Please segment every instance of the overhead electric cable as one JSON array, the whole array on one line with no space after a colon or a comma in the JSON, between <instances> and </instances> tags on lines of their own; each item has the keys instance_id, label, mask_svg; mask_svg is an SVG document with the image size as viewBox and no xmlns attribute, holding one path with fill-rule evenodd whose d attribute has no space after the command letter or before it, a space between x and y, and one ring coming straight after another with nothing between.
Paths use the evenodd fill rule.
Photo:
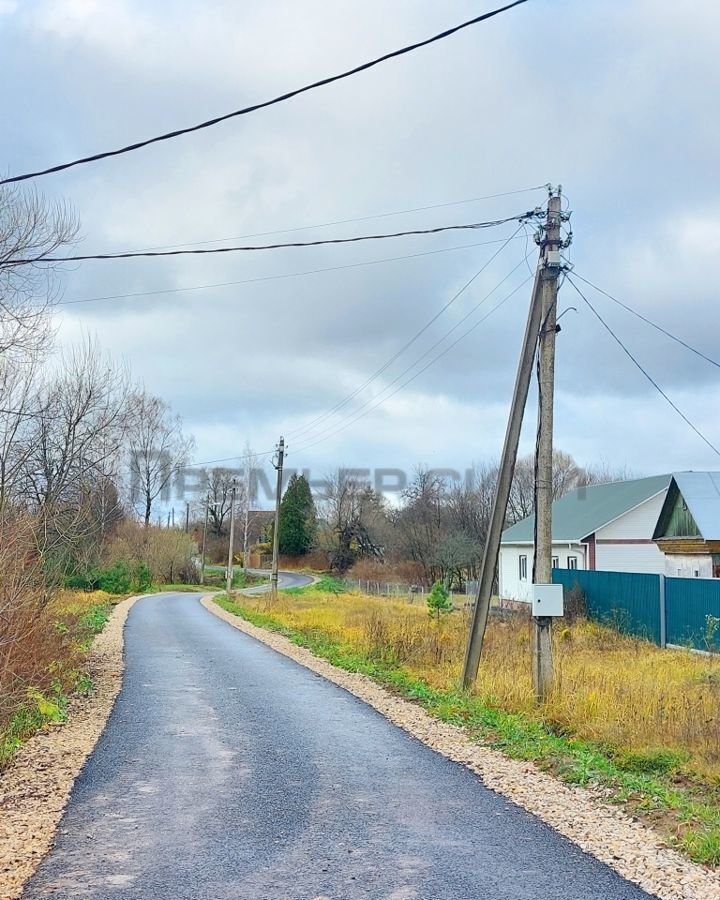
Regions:
<instances>
[{"instance_id":1,"label":"overhead electric cable","mask_svg":"<svg viewBox=\"0 0 720 900\"><path fill-rule=\"evenodd\" d=\"M427 39L408 45L335 75L327 77L278 96L208 120L192 126L175 130L147 139L132 143L114 150L102 152L36 171L9 177L1 181L0 184L14 183L54 173L107 158L128 153L156 143L163 142L190 133L211 127L227 120L245 115L270 106L281 103L301 94L349 77L374 67L384 62L444 39L462 30L487 20L526 2L528 0L514 0L514 2L471 19L437 34Z\"/></svg>"},{"instance_id":2,"label":"overhead electric cable","mask_svg":"<svg viewBox=\"0 0 720 900\"><path fill-rule=\"evenodd\" d=\"M238 240L297 232L391 217L407 214L469 204L497 198L533 192L537 190L547 189L548 184L461 200L439 203L407 209L386 212L330 221L308 225L265 231L209 240L187 242L170 245L162 245L134 248L141 251L171 249L219 243L225 241Z\"/></svg>"},{"instance_id":3,"label":"overhead electric cable","mask_svg":"<svg viewBox=\"0 0 720 900\"><path fill-rule=\"evenodd\" d=\"M362 261L298 272L283 273L273 274L229 282L203 284L178 288L171 288L68 300L58 301L55 306L69 305L170 294L241 285L259 282L299 277L360 267L376 265L388 262L401 261L432 255L491 245L506 242L504 238L488 241L459 245L420 252L412 254ZM516 233L510 240L523 236Z\"/></svg>"},{"instance_id":4,"label":"overhead electric cable","mask_svg":"<svg viewBox=\"0 0 720 900\"><path fill-rule=\"evenodd\" d=\"M506 239L501 246L443 306L440 310L429 319L413 336L365 381L352 392L324 413L297 430L288 433L296 438L302 434L314 429L314 426L332 416L349 402L377 378L424 333L428 330L433 323L453 305L456 301L473 283L518 234L522 226L520 226L515 233Z\"/></svg>"},{"instance_id":5,"label":"overhead electric cable","mask_svg":"<svg viewBox=\"0 0 720 900\"><path fill-rule=\"evenodd\" d=\"M248 454L242 454L229 457L190 463L186 465L176 466L169 470L171 472L183 471L188 469L197 468L205 466L228 462L239 461L246 459L252 459L256 457L272 456L276 451L273 449L266 451L254 451Z\"/></svg>"},{"instance_id":6,"label":"overhead electric cable","mask_svg":"<svg viewBox=\"0 0 720 900\"><path fill-rule=\"evenodd\" d=\"M567 279L596 317L624 352L650 383L675 411L707 446L720 456L720 451L681 410L653 378L610 327L575 283L571 277L567 275Z\"/></svg>"},{"instance_id":7,"label":"overhead electric cable","mask_svg":"<svg viewBox=\"0 0 720 900\"><path fill-rule=\"evenodd\" d=\"M573 270L573 275L621 307L690 351L701 358L715 366L720 368L720 363L686 342L622 301L607 292L579 274L577 271Z\"/></svg>"},{"instance_id":8,"label":"overhead electric cable","mask_svg":"<svg viewBox=\"0 0 720 900\"><path fill-rule=\"evenodd\" d=\"M345 429L389 400L410 383L422 374L436 362L445 355L491 316L525 285L533 279L529 277L518 285L484 316L462 334L452 343L433 358L421 369L401 384L386 397L382 398L370 408L366 409L354 418L342 425L325 437L299 448L293 451L297 454L322 443Z\"/></svg>"},{"instance_id":9,"label":"overhead electric cable","mask_svg":"<svg viewBox=\"0 0 720 900\"><path fill-rule=\"evenodd\" d=\"M42 263L59 263L138 258L147 258L218 254L240 252L336 245L390 239L409 236L429 235L452 231L481 230L497 227L510 222L524 222L534 217L538 213L533 210L524 213L496 220L394 232L354 236L345 238L328 238L311 241L225 247L217 247L202 249L158 251L133 251L116 253L92 254L58 257L46 256L5 260L0 262L0 266L11 266Z\"/></svg>"},{"instance_id":10,"label":"overhead electric cable","mask_svg":"<svg viewBox=\"0 0 720 900\"><path fill-rule=\"evenodd\" d=\"M368 399L357 408L343 415L342 418L352 417L358 412L392 387L401 379L426 358L449 337L452 333L477 312L499 287L507 281L522 264L521 261L456 323L401 372L397 375L380 391L380 395ZM323 434L337 425L337 421L334 425L329 426L317 434Z\"/></svg>"}]
</instances>

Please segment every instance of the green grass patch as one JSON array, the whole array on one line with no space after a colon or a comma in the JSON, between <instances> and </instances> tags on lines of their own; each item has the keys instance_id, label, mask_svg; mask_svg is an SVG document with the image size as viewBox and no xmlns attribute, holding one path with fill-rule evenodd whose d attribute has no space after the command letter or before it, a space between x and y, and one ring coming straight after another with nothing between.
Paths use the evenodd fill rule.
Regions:
<instances>
[{"instance_id":1,"label":"green grass patch","mask_svg":"<svg viewBox=\"0 0 720 900\"><path fill-rule=\"evenodd\" d=\"M714 866L720 865L720 787L713 788L689 777L685 770L686 756L664 750L620 753L595 743L555 732L548 724L488 705L486 700L465 692L437 690L393 662L376 658L333 640L316 629L302 631L288 627L268 612L248 608L222 594L213 600L224 609L259 627L278 633L342 669L368 675L400 695L417 702L440 720L463 727L472 740L499 750L512 758L530 761L567 783L584 786L599 785L609 789L608 799L647 819L664 834L670 844L684 851L694 861ZM288 594L330 589L326 583L284 591Z\"/></svg>"}]
</instances>

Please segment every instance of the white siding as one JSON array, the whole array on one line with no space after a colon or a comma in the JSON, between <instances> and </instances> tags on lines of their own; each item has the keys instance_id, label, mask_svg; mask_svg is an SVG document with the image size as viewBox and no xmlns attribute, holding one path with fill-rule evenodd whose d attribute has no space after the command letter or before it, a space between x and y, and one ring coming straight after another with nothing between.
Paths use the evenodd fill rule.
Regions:
<instances>
[{"instance_id":1,"label":"white siding","mask_svg":"<svg viewBox=\"0 0 720 900\"><path fill-rule=\"evenodd\" d=\"M632 572L656 574L664 574L666 570L666 557L653 542L648 544L596 544L596 569L600 571Z\"/></svg>"},{"instance_id":2,"label":"white siding","mask_svg":"<svg viewBox=\"0 0 720 900\"><path fill-rule=\"evenodd\" d=\"M596 538L601 539L651 539L655 529L667 491L663 491L658 495L649 499L597 531Z\"/></svg>"},{"instance_id":3,"label":"white siding","mask_svg":"<svg viewBox=\"0 0 720 900\"><path fill-rule=\"evenodd\" d=\"M666 570L665 556L651 540L667 491L661 493L645 501L637 507L629 511L596 532L596 570L603 571L636 572L642 573L663 574ZM602 541L620 541L626 540L644 540L649 542L644 544L602 543Z\"/></svg>"},{"instance_id":4,"label":"white siding","mask_svg":"<svg viewBox=\"0 0 720 900\"><path fill-rule=\"evenodd\" d=\"M699 555L695 556L685 555L664 555L665 563L664 573L669 576L691 578L695 577L706 578L713 578L713 572L712 557L709 555Z\"/></svg>"},{"instance_id":5,"label":"white siding","mask_svg":"<svg viewBox=\"0 0 720 900\"><path fill-rule=\"evenodd\" d=\"M529 602L532 582L533 548L529 545L502 544L500 549L499 572L499 594L501 598ZM560 568L568 568L567 561L569 555L577 558L577 569L586 569L585 558L585 549L580 545L570 545L566 543L553 543L553 556L558 557L558 564ZM527 557L527 577L524 581L520 579L520 557L523 555Z\"/></svg>"}]
</instances>

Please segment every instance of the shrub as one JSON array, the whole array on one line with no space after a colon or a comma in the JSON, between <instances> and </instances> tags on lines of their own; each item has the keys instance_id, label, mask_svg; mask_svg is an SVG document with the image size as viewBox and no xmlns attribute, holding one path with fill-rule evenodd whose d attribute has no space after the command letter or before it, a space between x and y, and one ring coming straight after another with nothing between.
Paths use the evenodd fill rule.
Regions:
<instances>
[{"instance_id":1,"label":"shrub","mask_svg":"<svg viewBox=\"0 0 720 900\"><path fill-rule=\"evenodd\" d=\"M442 612L449 613L452 609L452 604L449 598L448 590L442 582L436 581L427 597L428 614L435 617L439 621Z\"/></svg>"},{"instance_id":2,"label":"shrub","mask_svg":"<svg viewBox=\"0 0 720 900\"><path fill-rule=\"evenodd\" d=\"M117 561L108 569L97 573L96 578L96 585L99 589L111 594L122 594L129 593L132 589L132 580L130 571L125 563Z\"/></svg>"}]
</instances>

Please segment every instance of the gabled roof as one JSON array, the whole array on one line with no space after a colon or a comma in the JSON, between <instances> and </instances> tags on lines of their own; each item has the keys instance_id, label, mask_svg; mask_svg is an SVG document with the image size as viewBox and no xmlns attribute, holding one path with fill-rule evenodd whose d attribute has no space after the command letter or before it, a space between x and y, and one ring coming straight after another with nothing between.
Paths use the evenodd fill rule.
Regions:
<instances>
[{"instance_id":1,"label":"gabled roof","mask_svg":"<svg viewBox=\"0 0 720 900\"><path fill-rule=\"evenodd\" d=\"M578 488L553 503L552 520L552 535L554 541L578 542L586 537L652 497L667 489L672 475L666 474L651 477ZM534 514L505 530L502 537L502 543L528 543L533 541Z\"/></svg>"},{"instance_id":2,"label":"gabled roof","mask_svg":"<svg viewBox=\"0 0 720 900\"><path fill-rule=\"evenodd\" d=\"M689 472L673 473L669 492L661 512L653 539L661 537L673 505L679 491L700 531L702 538L707 541L720 541L720 472Z\"/></svg>"}]
</instances>

